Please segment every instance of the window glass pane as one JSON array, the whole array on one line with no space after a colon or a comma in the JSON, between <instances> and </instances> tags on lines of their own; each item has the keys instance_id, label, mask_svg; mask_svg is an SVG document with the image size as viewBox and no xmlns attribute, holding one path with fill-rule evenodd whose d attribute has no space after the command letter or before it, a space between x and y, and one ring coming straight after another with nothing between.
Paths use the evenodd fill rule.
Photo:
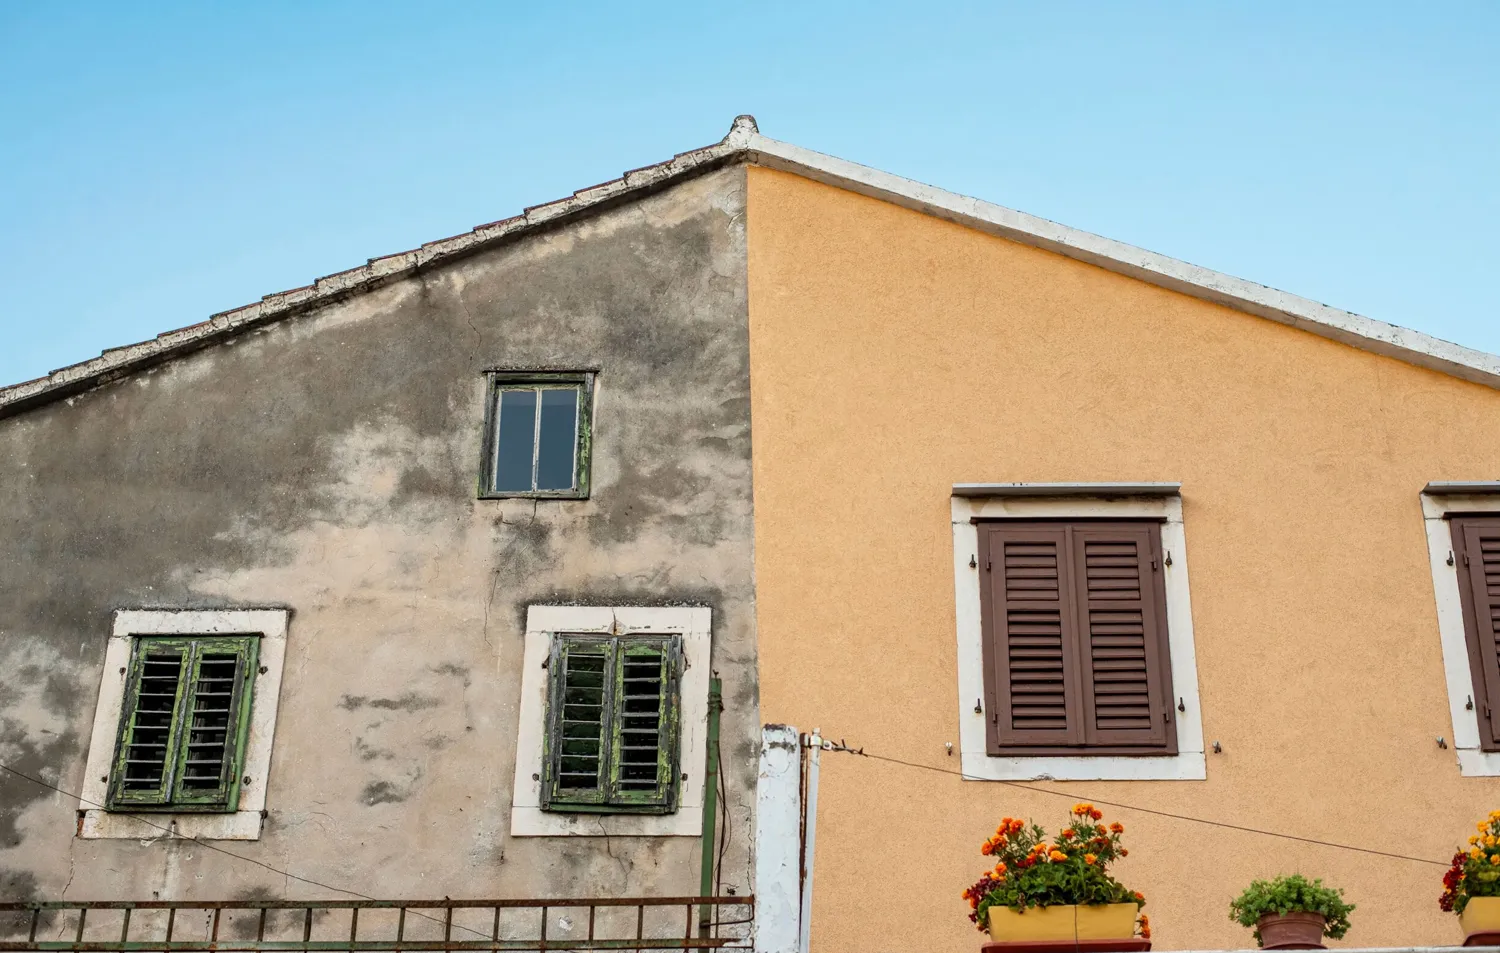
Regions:
<instances>
[{"instance_id":1,"label":"window glass pane","mask_svg":"<svg viewBox=\"0 0 1500 953\"><path fill-rule=\"evenodd\" d=\"M577 440L577 415L578 389L549 389L541 391L541 429L538 454L537 489L546 490L570 489L574 484L574 457Z\"/></svg>"},{"instance_id":2,"label":"window glass pane","mask_svg":"<svg viewBox=\"0 0 1500 953\"><path fill-rule=\"evenodd\" d=\"M496 453L494 489L498 491L528 491L533 489L532 478L537 391L528 390L504 390L499 393L498 431L496 437Z\"/></svg>"}]
</instances>

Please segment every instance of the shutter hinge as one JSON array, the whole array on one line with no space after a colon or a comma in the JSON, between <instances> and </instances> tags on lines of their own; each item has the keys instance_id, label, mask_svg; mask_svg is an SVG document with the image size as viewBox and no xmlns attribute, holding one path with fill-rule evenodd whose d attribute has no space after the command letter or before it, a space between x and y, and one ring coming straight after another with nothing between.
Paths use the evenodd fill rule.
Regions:
<instances>
[{"instance_id":1,"label":"shutter hinge","mask_svg":"<svg viewBox=\"0 0 1500 953\"><path fill-rule=\"evenodd\" d=\"M1466 551L1463 555L1463 563L1466 567L1470 565L1470 559L1469 555Z\"/></svg>"},{"instance_id":2,"label":"shutter hinge","mask_svg":"<svg viewBox=\"0 0 1500 953\"><path fill-rule=\"evenodd\" d=\"M1170 710L1165 708L1162 712L1162 719L1165 725L1170 723Z\"/></svg>"},{"instance_id":3,"label":"shutter hinge","mask_svg":"<svg viewBox=\"0 0 1500 953\"><path fill-rule=\"evenodd\" d=\"M987 556L985 567L986 571L992 571L992 562L991 557Z\"/></svg>"},{"instance_id":4,"label":"shutter hinge","mask_svg":"<svg viewBox=\"0 0 1500 953\"><path fill-rule=\"evenodd\" d=\"M1154 557L1151 560L1151 567L1153 571L1157 571L1159 568L1158 560Z\"/></svg>"}]
</instances>

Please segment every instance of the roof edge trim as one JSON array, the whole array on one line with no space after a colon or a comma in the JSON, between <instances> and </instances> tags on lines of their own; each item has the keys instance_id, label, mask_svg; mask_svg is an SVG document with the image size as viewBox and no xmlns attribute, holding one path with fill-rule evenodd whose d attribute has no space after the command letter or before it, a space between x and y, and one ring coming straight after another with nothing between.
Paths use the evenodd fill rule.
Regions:
<instances>
[{"instance_id":1,"label":"roof edge trim","mask_svg":"<svg viewBox=\"0 0 1500 953\"><path fill-rule=\"evenodd\" d=\"M70 395L231 338L254 328L300 314L529 233L644 196L677 182L738 161L778 169L1061 255L1178 292L1223 305L1359 348L1500 390L1500 357L1339 309L1057 223L760 135L753 117L741 115L721 141L624 174L620 178L574 192L571 196L525 209L521 214L407 251L371 259L364 265L317 279L307 286L266 296L252 304L213 315L209 320L138 343L106 350L100 356L0 390L0 419Z\"/></svg>"}]
</instances>

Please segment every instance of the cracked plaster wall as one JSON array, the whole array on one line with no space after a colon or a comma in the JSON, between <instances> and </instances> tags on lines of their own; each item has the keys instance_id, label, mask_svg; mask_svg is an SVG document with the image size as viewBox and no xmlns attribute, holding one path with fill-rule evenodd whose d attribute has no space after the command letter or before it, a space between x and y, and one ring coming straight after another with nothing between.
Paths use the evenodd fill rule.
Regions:
<instances>
[{"instance_id":1,"label":"cracked plaster wall","mask_svg":"<svg viewBox=\"0 0 1500 953\"><path fill-rule=\"evenodd\" d=\"M531 603L704 604L713 607L713 665L725 681L723 744L731 825L723 882L748 893L758 714L755 674L743 168L728 168L680 184L661 193L261 330L71 399L0 421L0 760L69 790L79 790L112 610L122 607L290 606L293 611L262 840L226 846L277 868L377 897L696 894L699 845L697 838L509 838L508 830L525 608ZM0 899L323 896L327 893L190 843L76 840L75 801L0 774ZM486 367L598 368L592 498L585 501L476 501Z\"/></svg>"}]
</instances>

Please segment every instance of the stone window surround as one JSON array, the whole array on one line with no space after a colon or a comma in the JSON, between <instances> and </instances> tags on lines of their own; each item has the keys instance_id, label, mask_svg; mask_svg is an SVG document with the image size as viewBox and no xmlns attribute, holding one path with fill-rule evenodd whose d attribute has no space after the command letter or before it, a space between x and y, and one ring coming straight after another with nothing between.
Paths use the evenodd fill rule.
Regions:
<instances>
[{"instance_id":1,"label":"stone window surround","mask_svg":"<svg viewBox=\"0 0 1500 953\"><path fill-rule=\"evenodd\" d=\"M1500 752L1486 752L1481 749L1477 707L1468 707L1474 691L1459 585L1457 567L1448 562L1453 550L1453 539L1448 518L1449 513L1500 514L1500 483L1446 484L1434 483L1427 486L1421 495L1422 512L1428 545L1444 670L1452 724L1452 739L1461 777L1500 777Z\"/></svg>"},{"instance_id":2,"label":"stone window surround","mask_svg":"<svg viewBox=\"0 0 1500 953\"><path fill-rule=\"evenodd\" d=\"M955 486L951 500L956 607L961 770L966 780L1203 780L1207 775L1200 708L1181 496L1174 484L962 484ZM1163 567L1172 683L1183 710L1175 711L1178 745L1176 755L1117 756L1101 755L1000 757L987 754L985 711L974 712L976 699L984 698L983 641L978 569L970 563L978 554L978 533L973 519L1038 518L1161 519L1161 546L1172 562Z\"/></svg>"},{"instance_id":3,"label":"stone window surround","mask_svg":"<svg viewBox=\"0 0 1500 953\"><path fill-rule=\"evenodd\" d=\"M528 606L510 830L511 836L701 836L704 803L712 610L707 607L616 607L537 605ZM675 812L668 814L602 814L546 812L540 807L548 680L547 662L554 633L594 633L624 635L635 633L678 634L682 637L683 667L680 682L680 725L678 765L682 776Z\"/></svg>"},{"instance_id":4,"label":"stone window surround","mask_svg":"<svg viewBox=\"0 0 1500 953\"><path fill-rule=\"evenodd\" d=\"M98 702L88 752L77 836L86 839L153 839L170 835L208 840L257 840L260 836L287 639L289 609L174 610L117 610L106 650ZM152 811L108 811L99 806L106 802L109 775L113 764L134 637L153 635L223 635L260 634L259 666L266 671L256 673L249 726L241 768L244 774L237 811L224 813Z\"/></svg>"}]
</instances>

